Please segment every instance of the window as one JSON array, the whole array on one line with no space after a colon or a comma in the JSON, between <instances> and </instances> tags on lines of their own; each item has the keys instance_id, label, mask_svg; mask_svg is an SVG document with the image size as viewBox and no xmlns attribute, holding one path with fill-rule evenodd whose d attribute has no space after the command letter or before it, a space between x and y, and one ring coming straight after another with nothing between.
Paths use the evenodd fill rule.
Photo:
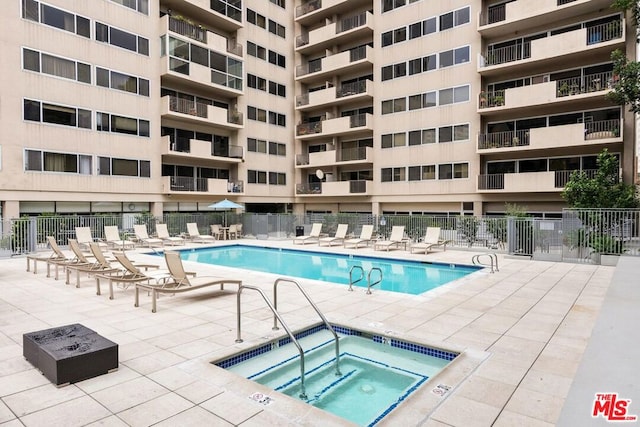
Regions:
<instances>
[{"instance_id":1,"label":"window","mask_svg":"<svg viewBox=\"0 0 640 427\"><path fill-rule=\"evenodd\" d=\"M119 4L137 11L146 15L150 14L149 13L148 6L148 0L110 0Z\"/></svg>"},{"instance_id":2,"label":"window","mask_svg":"<svg viewBox=\"0 0 640 427\"><path fill-rule=\"evenodd\" d=\"M441 89L439 92L439 105L445 105L469 101L469 85L462 86L453 88Z\"/></svg>"},{"instance_id":3,"label":"window","mask_svg":"<svg viewBox=\"0 0 640 427\"><path fill-rule=\"evenodd\" d=\"M442 180L457 179L464 178L468 178L468 163L457 163L453 164L443 164L439 165L438 170L438 179Z\"/></svg>"},{"instance_id":4,"label":"window","mask_svg":"<svg viewBox=\"0 0 640 427\"><path fill-rule=\"evenodd\" d=\"M85 37L90 39L90 32L89 19L57 8L34 0L22 0L22 18L37 22Z\"/></svg>"},{"instance_id":5,"label":"window","mask_svg":"<svg viewBox=\"0 0 640 427\"><path fill-rule=\"evenodd\" d=\"M259 184L267 184L267 172L263 171L249 170L247 171L248 177L248 183Z\"/></svg>"},{"instance_id":6,"label":"window","mask_svg":"<svg viewBox=\"0 0 640 427\"><path fill-rule=\"evenodd\" d=\"M55 172L59 172L81 174L92 174L92 156L88 155L83 155L72 153L58 153L27 149L25 152L25 171Z\"/></svg>"},{"instance_id":7,"label":"window","mask_svg":"<svg viewBox=\"0 0 640 427\"><path fill-rule=\"evenodd\" d=\"M91 83L91 66L86 64L24 48L23 49L23 69L42 73L86 83Z\"/></svg>"},{"instance_id":8,"label":"window","mask_svg":"<svg viewBox=\"0 0 640 427\"><path fill-rule=\"evenodd\" d=\"M423 23L420 22L409 25L409 39L411 39L418 38L422 36L422 24Z\"/></svg>"},{"instance_id":9,"label":"window","mask_svg":"<svg viewBox=\"0 0 640 427\"><path fill-rule=\"evenodd\" d=\"M148 137L150 136L150 123L146 120L121 116L107 113L97 112L96 115L96 130L101 131L118 133Z\"/></svg>"},{"instance_id":10,"label":"window","mask_svg":"<svg viewBox=\"0 0 640 427\"><path fill-rule=\"evenodd\" d=\"M269 93L275 95L283 97L286 97L286 88L284 85L271 81L269 81Z\"/></svg>"},{"instance_id":11,"label":"window","mask_svg":"<svg viewBox=\"0 0 640 427\"><path fill-rule=\"evenodd\" d=\"M382 67L382 71L381 73L382 77L382 81L393 79L393 65L389 65L389 66Z\"/></svg>"},{"instance_id":12,"label":"window","mask_svg":"<svg viewBox=\"0 0 640 427\"><path fill-rule=\"evenodd\" d=\"M410 166L408 169L408 180L411 181L417 181L421 179L421 167L419 166Z\"/></svg>"},{"instance_id":13,"label":"window","mask_svg":"<svg viewBox=\"0 0 640 427\"><path fill-rule=\"evenodd\" d=\"M211 10L222 14L226 16L239 22L243 21L242 20L242 2L239 0L211 0L210 6Z\"/></svg>"},{"instance_id":14,"label":"window","mask_svg":"<svg viewBox=\"0 0 640 427\"><path fill-rule=\"evenodd\" d=\"M436 17L432 17L432 18L427 19L422 22L423 30L422 29L423 35L426 35L437 32L437 21Z\"/></svg>"},{"instance_id":15,"label":"window","mask_svg":"<svg viewBox=\"0 0 640 427\"><path fill-rule=\"evenodd\" d=\"M448 50L450 51L445 51L440 53L439 57L440 61L440 68L448 67L453 65L453 50Z\"/></svg>"},{"instance_id":16,"label":"window","mask_svg":"<svg viewBox=\"0 0 640 427\"><path fill-rule=\"evenodd\" d=\"M405 181L406 179L406 168L404 167L396 167L398 168L393 168L393 181L396 182L401 181Z\"/></svg>"},{"instance_id":17,"label":"window","mask_svg":"<svg viewBox=\"0 0 640 427\"><path fill-rule=\"evenodd\" d=\"M454 63L457 64L465 63L469 62L470 58L470 50L469 46L463 46L465 47L458 48L454 50Z\"/></svg>"},{"instance_id":18,"label":"window","mask_svg":"<svg viewBox=\"0 0 640 427\"><path fill-rule=\"evenodd\" d=\"M286 145L282 143L273 142L269 142L269 154L271 155L282 156L286 156Z\"/></svg>"},{"instance_id":19,"label":"window","mask_svg":"<svg viewBox=\"0 0 640 427\"><path fill-rule=\"evenodd\" d=\"M407 63L404 62L396 64L393 66L394 70L394 78L396 78L401 77L406 75L406 64Z\"/></svg>"},{"instance_id":20,"label":"window","mask_svg":"<svg viewBox=\"0 0 640 427\"><path fill-rule=\"evenodd\" d=\"M96 85L128 92L145 96L149 96L149 82L148 80L101 68L96 68Z\"/></svg>"},{"instance_id":21,"label":"window","mask_svg":"<svg viewBox=\"0 0 640 427\"><path fill-rule=\"evenodd\" d=\"M438 172L438 176L440 180L444 180L453 179L452 166L451 164L441 164L443 165L439 165Z\"/></svg>"},{"instance_id":22,"label":"window","mask_svg":"<svg viewBox=\"0 0 640 427\"><path fill-rule=\"evenodd\" d=\"M393 43L398 43L406 40L406 27L401 27L399 28L394 30L393 39Z\"/></svg>"},{"instance_id":23,"label":"window","mask_svg":"<svg viewBox=\"0 0 640 427\"><path fill-rule=\"evenodd\" d=\"M422 72L422 58L417 58L419 59L410 60L409 63L409 75L411 75L418 74Z\"/></svg>"},{"instance_id":24,"label":"window","mask_svg":"<svg viewBox=\"0 0 640 427\"><path fill-rule=\"evenodd\" d=\"M436 55L434 54L432 55L426 56L422 58L423 63L422 66L423 72L434 70L436 69Z\"/></svg>"},{"instance_id":25,"label":"window","mask_svg":"<svg viewBox=\"0 0 640 427\"><path fill-rule=\"evenodd\" d=\"M117 46L138 53L142 55L149 56L149 43L148 39L136 35L98 22L95 23L96 37L96 41L104 42L114 46Z\"/></svg>"},{"instance_id":26,"label":"window","mask_svg":"<svg viewBox=\"0 0 640 427\"><path fill-rule=\"evenodd\" d=\"M389 31L381 34L381 41L382 47L385 47L393 44L393 31Z\"/></svg>"},{"instance_id":27,"label":"window","mask_svg":"<svg viewBox=\"0 0 640 427\"><path fill-rule=\"evenodd\" d=\"M23 104L24 108L24 119L30 121L34 121L82 128L91 129L91 111L77 108L46 103L38 101L25 99Z\"/></svg>"},{"instance_id":28,"label":"window","mask_svg":"<svg viewBox=\"0 0 640 427\"><path fill-rule=\"evenodd\" d=\"M269 172L269 185L286 185L286 175L285 173L273 172Z\"/></svg>"},{"instance_id":29,"label":"window","mask_svg":"<svg viewBox=\"0 0 640 427\"><path fill-rule=\"evenodd\" d=\"M259 140L254 138L248 138L247 141L247 150L251 152L267 153L267 141L263 140Z\"/></svg>"},{"instance_id":30,"label":"window","mask_svg":"<svg viewBox=\"0 0 640 427\"><path fill-rule=\"evenodd\" d=\"M266 84L267 80L263 78L251 74L247 74L248 86L251 88L257 89L262 91L266 91Z\"/></svg>"},{"instance_id":31,"label":"window","mask_svg":"<svg viewBox=\"0 0 640 427\"><path fill-rule=\"evenodd\" d=\"M447 126L445 127L440 127L438 132L439 136L439 142L442 143L449 142L453 141L453 135L452 128L451 126Z\"/></svg>"},{"instance_id":32,"label":"window","mask_svg":"<svg viewBox=\"0 0 640 427\"><path fill-rule=\"evenodd\" d=\"M285 7L285 0L270 0L271 3L275 4L280 7L284 9Z\"/></svg>"},{"instance_id":33,"label":"window","mask_svg":"<svg viewBox=\"0 0 640 427\"><path fill-rule=\"evenodd\" d=\"M103 157L98 157L98 175L126 176L141 177L150 177L150 161L138 160Z\"/></svg>"},{"instance_id":34,"label":"window","mask_svg":"<svg viewBox=\"0 0 640 427\"><path fill-rule=\"evenodd\" d=\"M270 19L269 18L268 25L268 30L269 32L278 36L282 38L285 38L285 27Z\"/></svg>"}]
</instances>

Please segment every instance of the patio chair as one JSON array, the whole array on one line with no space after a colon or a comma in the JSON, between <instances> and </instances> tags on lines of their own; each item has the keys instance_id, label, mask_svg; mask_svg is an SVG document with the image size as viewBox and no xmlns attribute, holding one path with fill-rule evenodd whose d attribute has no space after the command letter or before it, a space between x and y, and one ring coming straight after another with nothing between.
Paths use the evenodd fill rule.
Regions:
<instances>
[{"instance_id":1,"label":"patio chair","mask_svg":"<svg viewBox=\"0 0 640 427\"><path fill-rule=\"evenodd\" d=\"M63 259L51 259L47 260L47 277L50 277L50 272L51 266L55 266L55 273L54 277L57 281L59 277L59 267L62 267L64 272L68 266L77 266L88 265L92 263L87 257L89 257L81 251L75 239L68 239L69 246L72 250L73 254L71 257L66 257ZM64 256L57 245L55 238L51 237L48 242L52 248L56 248L55 251L58 252Z\"/></svg>"},{"instance_id":2,"label":"patio chair","mask_svg":"<svg viewBox=\"0 0 640 427\"><path fill-rule=\"evenodd\" d=\"M76 239L81 248L85 251L89 251L89 243L97 241L97 240L93 238L92 233L90 227L75 227ZM102 242L98 242L102 249L107 249L108 245Z\"/></svg>"},{"instance_id":3,"label":"patio chair","mask_svg":"<svg viewBox=\"0 0 640 427\"><path fill-rule=\"evenodd\" d=\"M170 236L168 229L166 224L156 224L156 231L158 238L162 240L164 244L171 245L185 245L184 237L174 236Z\"/></svg>"},{"instance_id":4,"label":"patio chair","mask_svg":"<svg viewBox=\"0 0 640 427\"><path fill-rule=\"evenodd\" d=\"M215 243L215 237L208 235L201 235L199 231L196 223L187 223L187 230L189 237L193 242L198 243Z\"/></svg>"},{"instance_id":5,"label":"patio chair","mask_svg":"<svg viewBox=\"0 0 640 427\"><path fill-rule=\"evenodd\" d=\"M323 247L323 244L327 244L329 246L333 246L335 242L335 244L343 244L344 240L345 240L348 228L348 224L338 224L338 226L335 235L332 237L323 237L318 240L318 245Z\"/></svg>"},{"instance_id":6,"label":"patio chair","mask_svg":"<svg viewBox=\"0 0 640 427\"><path fill-rule=\"evenodd\" d=\"M298 236L293 239L293 244L301 244L314 243L319 241L322 228L322 223L314 223L311 230L309 235L303 236Z\"/></svg>"},{"instance_id":7,"label":"patio chair","mask_svg":"<svg viewBox=\"0 0 640 427\"><path fill-rule=\"evenodd\" d=\"M158 294L165 293L173 294L187 292L210 286L220 286L220 290L224 290L224 284L235 284L240 286L243 281L237 280L225 279L217 277L199 277L189 278L189 273L185 271L179 252L165 251L165 259L169 272L170 278L160 285L155 285L140 282L135 284L135 307L139 307L139 293L140 289L146 290L150 292L152 297L152 312L156 313Z\"/></svg>"},{"instance_id":8,"label":"patio chair","mask_svg":"<svg viewBox=\"0 0 640 427\"><path fill-rule=\"evenodd\" d=\"M227 232L228 239L238 239L237 224L230 224L228 229Z\"/></svg>"},{"instance_id":9,"label":"patio chair","mask_svg":"<svg viewBox=\"0 0 640 427\"><path fill-rule=\"evenodd\" d=\"M80 287L80 273L86 273L90 276L93 274L109 274L118 272L120 269L111 265L96 242L91 242L89 246L92 253L95 258L95 262L89 262L88 264L72 265L65 265L66 275L66 284L70 284L70 276L73 269L76 273L76 288ZM76 257L85 261L84 255L75 239L69 239L70 246Z\"/></svg>"},{"instance_id":10,"label":"patio chair","mask_svg":"<svg viewBox=\"0 0 640 427\"><path fill-rule=\"evenodd\" d=\"M375 242L374 246L374 250L380 250L384 249L388 251L392 248L400 248L401 245L405 245L406 249L406 242L407 242L404 238L404 226L393 226L389 240L379 241Z\"/></svg>"},{"instance_id":11,"label":"patio chair","mask_svg":"<svg viewBox=\"0 0 640 427\"><path fill-rule=\"evenodd\" d=\"M134 232L137 238L141 245L146 246L150 248L156 246L164 246L163 240L158 238L151 238L148 234L147 229L145 224L135 224L134 227Z\"/></svg>"},{"instance_id":12,"label":"patio chair","mask_svg":"<svg viewBox=\"0 0 640 427\"><path fill-rule=\"evenodd\" d=\"M440 239L440 227L427 227L425 236L421 242L415 243L411 245L410 250L411 254L415 251L422 251L426 254L430 252L433 248L442 247L446 252L446 245L452 241L449 240Z\"/></svg>"},{"instance_id":13,"label":"patio chair","mask_svg":"<svg viewBox=\"0 0 640 427\"><path fill-rule=\"evenodd\" d=\"M44 261L45 263L52 262L65 262L69 258L62 252L53 236L46 236L48 245L52 252L48 255L36 254L30 254L26 256L26 264L27 262L26 271L29 272L31 263L33 261L33 273L37 275L37 261ZM49 271L46 276L49 277Z\"/></svg>"},{"instance_id":14,"label":"patio chair","mask_svg":"<svg viewBox=\"0 0 640 427\"><path fill-rule=\"evenodd\" d=\"M139 264L135 263L128 258L124 252L114 252L114 257L123 269L117 273L104 275L100 274L95 275L96 283L96 294L101 296L101 289L100 284L101 280L108 280L109 286L109 299L114 299L113 284L121 284L123 289L127 289L132 284L140 282L162 284L165 280L170 278L168 270L159 270L159 265L149 264ZM148 273L149 268L157 270Z\"/></svg>"},{"instance_id":15,"label":"patio chair","mask_svg":"<svg viewBox=\"0 0 640 427\"><path fill-rule=\"evenodd\" d=\"M225 230L221 229L220 225L216 224L210 224L211 234L215 239L222 240L225 238Z\"/></svg>"},{"instance_id":16,"label":"patio chair","mask_svg":"<svg viewBox=\"0 0 640 427\"><path fill-rule=\"evenodd\" d=\"M372 237L374 229L374 225L363 225L360 236L361 237L348 239L344 240L343 245L346 248L351 246L357 249L361 244L368 246L372 240Z\"/></svg>"},{"instance_id":17,"label":"patio chair","mask_svg":"<svg viewBox=\"0 0 640 427\"><path fill-rule=\"evenodd\" d=\"M126 240L122 240L117 226L104 226L105 236L105 240L109 247L124 250L128 248L134 248L136 244L132 241Z\"/></svg>"}]
</instances>

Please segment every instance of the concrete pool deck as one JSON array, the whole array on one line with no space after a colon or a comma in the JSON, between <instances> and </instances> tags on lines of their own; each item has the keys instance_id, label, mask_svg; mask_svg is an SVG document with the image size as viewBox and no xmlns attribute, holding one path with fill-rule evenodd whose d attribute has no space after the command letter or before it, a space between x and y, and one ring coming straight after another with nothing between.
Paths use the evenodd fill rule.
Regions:
<instances>
[{"instance_id":1,"label":"concrete pool deck","mask_svg":"<svg viewBox=\"0 0 640 427\"><path fill-rule=\"evenodd\" d=\"M345 421L229 373L208 363L273 337L271 313L256 293L242 293L242 316L243 344L236 344L236 291L230 288L223 292L210 288L158 299L158 313L150 313L150 297L141 294L141 307L133 307L133 288L117 289L113 301L105 291L97 297L94 278L83 277L80 289L46 277L41 264L37 275L25 272L25 257L0 260L0 426L84 426L211 425L222 426L309 425L351 425ZM616 267L509 259L500 255L500 271L493 274L483 271L419 296L377 291L367 296L361 287L349 293L345 286L299 279L329 321L398 336L434 346L461 351L464 356L426 385L418 399L413 396L379 425L471 426L530 426L573 425L572 420L589 420L591 415L571 412L591 409L595 392L620 392L620 398L632 399L629 414L640 414L640 396L624 395L638 389L616 388L618 383L584 381L599 376L588 367L598 356L590 339L602 339L603 331L595 327L601 308L610 320L624 297L619 289L604 304ZM114 372L57 389L22 356L22 334L30 332L78 322L119 344L119 369ZM423 255L404 251L374 252L370 247L356 250L296 245L296 249L348 253L469 264L475 252L450 250ZM281 287L278 298L279 311L293 330L317 323L317 317L294 287ZM200 276L216 276L242 280L246 284L257 285L270 295L276 275L184 262ZM241 243L275 247L293 247L291 241L245 240ZM267 392L275 401L267 407L248 398L254 391ZM164 264L162 258L145 254L142 248L129 254L135 260ZM624 258L623 268L639 273L640 259ZM453 387L443 398L431 392L438 383Z\"/></svg>"}]
</instances>

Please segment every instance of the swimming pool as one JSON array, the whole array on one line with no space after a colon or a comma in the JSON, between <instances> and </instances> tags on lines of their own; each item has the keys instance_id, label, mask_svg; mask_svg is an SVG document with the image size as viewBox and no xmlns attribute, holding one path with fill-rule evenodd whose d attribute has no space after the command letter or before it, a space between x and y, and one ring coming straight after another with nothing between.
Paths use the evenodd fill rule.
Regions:
<instances>
[{"instance_id":1,"label":"swimming pool","mask_svg":"<svg viewBox=\"0 0 640 427\"><path fill-rule=\"evenodd\" d=\"M371 269L376 267L382 270L383 281L375 287L384 290L417 295L482 269L482 267L474 266L401 260L385 258L358 256L321 252L259 247L244 245L223 246L179 251L184 260L271 273L349 285L349 270L354 266L361 266L365 275L365 279L354 285L367 288L366 276ZM359 276L359 272L354 272L354 280ZM372 274L372 280L379 276Z\"/></svg>"},{"instance_id":2,"label":"swimming pool","mask_svg":"<svg viewBox=\"0 0 640 427\"><path fill-rule=\"evenodd\" d=\"M300 359L297 351L288 338L283 338L219 361L211 363L249 379L363 426L373 426L394 410L413 393L457 357L457 352L433 348L381 335L371 334L345 327L333 326L340 338L340 375L335 374L335 358L333 337L323 324L294 335L305 351L306 398L300 398ZM278 399L260 394L261 399Z\"/></svg>"}]
</instances>

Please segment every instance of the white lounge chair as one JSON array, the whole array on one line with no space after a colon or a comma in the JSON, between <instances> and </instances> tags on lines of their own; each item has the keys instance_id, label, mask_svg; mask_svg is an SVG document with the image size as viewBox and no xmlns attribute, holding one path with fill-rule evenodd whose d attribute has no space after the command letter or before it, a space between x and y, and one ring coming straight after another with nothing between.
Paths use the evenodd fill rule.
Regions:
<instances>
[{"instance_id":1,"label":"white lounge chair","mask_svg":"<svg viewBox=\"0 0 640 427\"><path fill-rule=\"evenodd\" d=\"M136 244L132 241L126 240L122 240L117 226L104 226L105 236L105 240L109 246L109 247L122 250L129 248L134 248Z\"/></svg>"},{"instance_id":2,"label":"white lounge chair","mask_svg":"<svg viewBox=\"0 0 640 427\"><path fill-rule=\"evenodd\" d=\"M158 238L162 240L164 244L171 245L184 245L184 238L176 236L170 236L168 229L166 224L156 224L156 231Z\"/></svg>"},{"instance_id":3,"label":"white lounge chair","mask_svg":"<svg viewBox=\"0 0 640 427\"><path fill-rule=\"evenodd\" d=\"M345 240L348 228L348 224L338 224L338 226L335 235L332 237L324 237L319 239L318 242L319 246L326 244L329 246L333 246L335 242L335 244L342 244Z\"/></svg>"},{"instance_id":4,"label":"white lounge chair","mask_svg":"<svg viewBox=\"0 0 640 427\"><path fill-rule=\"evenodd\" d=\"M357 249L361 244L368 246L372 240L372 238L374 227L373 225L363 225L360 236L361 237L348 239L344 240L343 246L346 248L352 246Z\"/></svg>"},{"instance_id":5,"label":"white lounge chair","mask_svg":"<svg viewBox=\"0 0 640 427\"><path fill-rule=\"evenodd\" d=\"M426 233L424 238L422 242L415 243L411 245L410 252L414 254L414 251L422 251L426 253L430 252L433 248L442 247L446 250L446 245L452 241L440 239L440 227L427 227Z\"/></svg>"},{"instance_id":6,"label":"white lounge chair","mask_svg":"<svg viewBox=\"0 0 640 427\"><path fill-rule=\"evenodd\" d=\"M319 241L322 228L322 223L314 223L311 230L309 235L302 236L298 236L293 239L293 244L301 244L314 243Z\"/></svg>"},{"instance_id":7,"label":"white lounge chair","mask_svg":"<svg viewBox=\"0 0 640 427\"><path fill-rule=\"evenodd\" d=\"M134 230L136 237L140 243L144 246L150 247L157 246L163 246L164 244L163 240L158 238L151 238L148 234L147 229L145 224L134 224Z\"/></svg>"},{"instance_id":8,"label":"white lounge chair","mask_svg":"<svg viewBox=\"0 0 640 427\"><path fill-rule=\"evenodd\" d=\"M89 244L97 241L92 237L91 227L75 227L76 237L77 242L84 251L89 251ZM107 244L102 242L98 242L101 249L106 250L108 246Z\"/></svg>"},{"instance_id":9,"label":"white lounge chair","mask_svg":"<svg viewBox=\"0 0 640 427\"><path fill-rule=\"evenodd\" d=\"M187 223L187 230L189 237L193 242L200 243L214 243L216 239L212 236L206 235L201 235L199 231L196 223Z\"/></svg>"},{"instance_id":10,"label":"white lounge chair","mask_svg":"<svg viewBox=\"0 0 640 427\"><path fill-rule=\"evenodd\" d=\"M392 248L400 248L401 245L406 245L406 241L404 239L404 226L393 226L389 240L377 241L374 245L374 250L384 250L388 251Z\"/></svg>"}]
</instances>

